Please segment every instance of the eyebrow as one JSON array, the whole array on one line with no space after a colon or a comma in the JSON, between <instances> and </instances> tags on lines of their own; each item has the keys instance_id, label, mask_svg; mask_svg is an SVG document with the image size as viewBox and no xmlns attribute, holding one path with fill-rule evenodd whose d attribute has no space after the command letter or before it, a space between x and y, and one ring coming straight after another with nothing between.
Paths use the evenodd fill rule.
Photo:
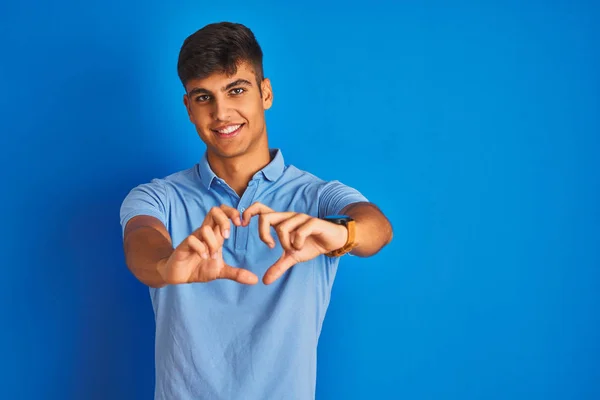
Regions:
<instances>
[{"instance_id":1,"label":"eyebrow","mask_svg":"<svg viewBox=\"0 0 600 400\"><path fill-rule=\"evenodd\" d=\"M221 91L226 91L236 86L252 86L251 82L245 79L238 79L234 81L229 83L225 86L221 88ZM198 87L191 89L187 96L191 96L199 94L212 94L212 92L204 88Z\"/></svg>"}]
</instances>

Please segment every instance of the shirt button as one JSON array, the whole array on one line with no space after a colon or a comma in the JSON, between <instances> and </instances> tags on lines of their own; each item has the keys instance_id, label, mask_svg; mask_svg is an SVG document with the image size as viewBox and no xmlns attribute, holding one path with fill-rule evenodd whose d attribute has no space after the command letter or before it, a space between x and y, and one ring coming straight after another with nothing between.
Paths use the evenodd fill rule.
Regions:
<instances>
[{"instance_id":1,"label":"shirt button","mask_svg":"<svg viewBox=\"0 0 600 400\"><path fill-rule=\"evenodd\" d=\"M245 210L245 208L243 207L239 210L242 212L246 211Z\"/></svg>"}]
</instances>

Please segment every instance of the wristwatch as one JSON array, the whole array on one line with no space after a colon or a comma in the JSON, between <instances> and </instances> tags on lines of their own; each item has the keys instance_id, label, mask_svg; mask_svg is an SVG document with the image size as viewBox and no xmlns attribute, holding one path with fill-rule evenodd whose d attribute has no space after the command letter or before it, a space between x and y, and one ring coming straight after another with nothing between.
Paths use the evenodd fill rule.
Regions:
<instances>
[{"instance_id":1,"label":"wristwatch","mask_svg":"<svg viewBox=\"0 0 600 400\"><path fill-rule=\"evenodd\" d=\"M348 231L348 237L345 245L338 249L325 254L326 256L331 257L338 257L345 254L349 252L358 245L355 241L355 221L351 217L344 215L331 215L323 218L324 220L340 225L346 226Z\"/></svg>"}]
</instances>

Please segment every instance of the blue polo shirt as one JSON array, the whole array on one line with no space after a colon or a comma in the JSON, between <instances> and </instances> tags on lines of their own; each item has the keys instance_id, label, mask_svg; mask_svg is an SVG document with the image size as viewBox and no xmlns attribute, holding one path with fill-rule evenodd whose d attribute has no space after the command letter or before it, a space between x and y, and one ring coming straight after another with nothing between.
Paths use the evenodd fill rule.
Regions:
<instances>
[{"instance_id":1,"label":"blue polo shirt","mask_svg":"<svg viewBox=\"0 0 600 400\"><path fill-rule=\"evenodd\" d=\"M232 227L230 238L225 241L223 253L225 263L252 271L260 278L257 285L245 285L226 280L168 286L149 290L156 321L155 359L156 367L155 399L173 400L210 399L236 400L295 399L309 400L315 398L317 345L340 258L320 257L295 265L271 285L264 285L261 280L265 272L281 255L283 250L275 233L276 248L270 249L258 236L258 218L254 217L248 227ZM201 161L193 167L135 187L125 198L119 211L123 231L129 219L138 215L149 215L157 218L164 224L176 246L201 225L211 207L226 204L242 212L257 200L277 211L293 211L319 217L337 214L348 204L367 200L360 192L337 181L325 181L285 163L280 149L271 149L271 162L254 176L241 197L211 170L205 154Z\"/></svg>"}]
</instances>

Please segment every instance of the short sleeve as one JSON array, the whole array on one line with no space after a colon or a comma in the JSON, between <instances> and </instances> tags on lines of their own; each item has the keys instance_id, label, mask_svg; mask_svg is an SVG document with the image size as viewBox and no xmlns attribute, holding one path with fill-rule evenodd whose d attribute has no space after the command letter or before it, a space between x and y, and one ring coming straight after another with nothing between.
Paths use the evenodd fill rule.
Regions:
<instances>
[{"instance_id":1,"label":"short sleeve","mask_svg":"<svg viewBox=\"0 0 600 400\"><path fill-rule=\"evenodd\" d=\"M336 215L340 213L343 208L350 204L358 202L368 202L368 199L357 190L338 181L330 181L325 184L319 196L319 219L331 215Z\"/></svg>"},{"instance_id":2,"label":"short sleeve","mask_svg":"<svg viewBox=\"0 0 600 400\"><path fill-rule=\"evenodd\" d=\"M120 219L122 230L122 234L124 237L125 228L128 221L132 218L139 215L146 215L154 217L158 219L166 226L167 214L167 207L166 190L164 184L159 179L154 179L149 183L141 184L130 191L123 201L120 210Z\"/></svg>"}]
</instances>

